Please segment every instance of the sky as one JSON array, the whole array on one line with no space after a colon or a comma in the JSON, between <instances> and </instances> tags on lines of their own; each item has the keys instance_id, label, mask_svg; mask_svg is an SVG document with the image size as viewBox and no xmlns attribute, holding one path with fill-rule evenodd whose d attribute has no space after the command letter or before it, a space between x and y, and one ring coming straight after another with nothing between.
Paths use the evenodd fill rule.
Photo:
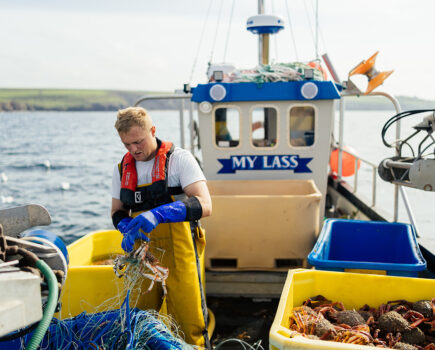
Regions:
<instances>
[{"instance_id":1,"label":"sky","mask_svg":"<svg viewBox=\"0 0 435 350\"><path fill-rule=\"evenodd\" d=\"M254 68L258 63L258 38L245 29L247 18L257 14L257 0L83 0L66 1L62 0L0 0L0 88L63 88L168 91L182 88L184 83L196 84L206 82L207 62L232 64L238 68ZM348 72L359 63L379 51L376 64L378 70L395 70L380 89L395 95L403 95L435 100L435 29L433 18L435 2L430 0L364 0L318 0L318 21L319 25L318 54L328 54L341 80L347 80ZM271 39L270 56L276 62L309 61L316 57L314 15L317 0L265 0L265 13L279 16L284 20L286 28ZM357 77L357 81L363 89L366 79Z\"/></svg>"}]
</instances>

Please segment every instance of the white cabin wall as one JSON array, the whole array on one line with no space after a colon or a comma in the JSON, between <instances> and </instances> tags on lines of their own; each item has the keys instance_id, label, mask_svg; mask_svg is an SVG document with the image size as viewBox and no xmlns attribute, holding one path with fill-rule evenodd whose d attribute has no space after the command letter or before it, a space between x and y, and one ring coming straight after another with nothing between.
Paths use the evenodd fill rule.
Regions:
<instances>
[{"instance_id":1,"label":"white cabin wall","mask_svg":"<svg viewBox=\"0 0 435 350\"><path fill-rule=\"evenodd\" d=\"M254 180L267 179L313 179L322 195L320 206L320 220L323 219L326 194L332 123L335 109L335 100L316 100L314 101L280 101L213 103L213 108L211 112L205 114L198 110L202 155L204 172L207 179L212 180L237 180L250 179ZM218 159L226 159L236 155L284 155L282 154L297 155L303 158L310 157L314 158L307 164L313 173L295 173L291 170L239 170L232 174L217 174L222 167ZM278 133L278 141L276 147L258 148L251 145L251 111L258 107L273 107L277 109ZM315 108L315 140L312 146L297 147L291 146L288 133L289 127L289 110L295 106L311 106ZM214 141L214 122L213 114L215 109L220 107L235 108L240 111L240 145L233 148L218 148Z\"/></svg>"}]
</instances>

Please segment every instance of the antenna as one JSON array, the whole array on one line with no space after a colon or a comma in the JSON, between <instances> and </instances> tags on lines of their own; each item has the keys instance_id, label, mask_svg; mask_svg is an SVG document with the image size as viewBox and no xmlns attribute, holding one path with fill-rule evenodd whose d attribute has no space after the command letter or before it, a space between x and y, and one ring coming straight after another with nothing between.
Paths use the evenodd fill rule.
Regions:
<instances>
[{"instance_id":1,"label":"antenna","mask_svg":"<svg viewBox=\"0 0 435 350\"><path fill-rule=\"evenodd\" d=\"M316 55L316 59L319 59L318 48L318 43L319 31L318 14L318 0L316 0L315 18L315 31L316 29L315 38L315 45Z\"/></svg>"},{"instance_id":2,"label":"antenna","mask_svg":"<svg viewBox=\"0 0 435 350\"><path fill-rule=\"evenodd\" d=\"M336 71L330 60L328 55L325 53L326 54L322 55L323 60L331 76L336 83L341 83L341 81Z\"/></svg>"},{"instance_id":3,"label":"antenna","mask_svg":"<svg viewBox=\"0 0 435 350\"><path fill-rule=\"evenodd\" d=\"M247 21L247 30L255 34L259 35L259 64L269 64L269 38L270 34L274 34L278 32L284 28L284 21L280 17L271 15L264 15L264 7L263 0L258 0L258 15L249 17Z\"/></svg>"}]
</instances>

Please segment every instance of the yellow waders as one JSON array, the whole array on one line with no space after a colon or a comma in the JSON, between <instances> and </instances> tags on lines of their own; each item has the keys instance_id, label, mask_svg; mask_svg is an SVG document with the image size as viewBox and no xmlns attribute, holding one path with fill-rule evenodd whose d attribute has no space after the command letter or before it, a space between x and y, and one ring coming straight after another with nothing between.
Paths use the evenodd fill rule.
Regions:
<instances>
[{"instance_id":1,"label":"yellow waders","mask_svg":"<svg viewBox=\"0 0 435 350\"><path fill-rule=\"evenodd\" d=\"M204 229L196 226L192 231L190 222L160 224L149 234L150 240L150 252L158 258L162 266L169 268L169 275L166 281L167 292L166 301L168 314L172 316L178 324L187 343L203 347L209 347L207 328L207 312L203 279L203 257L205 245ZM150 309L161 310L163 292L160 283L155 283L151 291L141 296L137 306L142 309ZM150 283L150 280L144 280L141 291L147 290ZM134 213L134 217L140 213Z\"/></svg>"}]
</instances>

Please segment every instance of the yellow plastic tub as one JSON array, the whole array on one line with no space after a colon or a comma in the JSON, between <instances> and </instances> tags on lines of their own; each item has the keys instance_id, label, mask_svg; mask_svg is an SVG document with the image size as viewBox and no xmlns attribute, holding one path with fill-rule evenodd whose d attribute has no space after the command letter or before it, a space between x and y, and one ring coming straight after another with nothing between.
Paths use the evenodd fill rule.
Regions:
<instances>
[{"instance_id":1,"label":"yellow plastic tub","mask_svg":"<svg viewBox=\"0 0 435 350\"><path fill-rule=\"evenodd\" d=\"M299 306L308 298L321 294L330 300L343 302L347 309L357 309L366 304L375 307L392 300L405 299L412 302L423 299L432 299L435 295L435 280L377 275L297 269L289 271L283 290L277 312L269 334L270 350L285 349L362 349L366 350L372 347L327 341L315 340L300 336L290 338L289 320L293 307Z\"/></svg>"},{"instance_id":2,"label":"yellow plastic tub","mask_svg":"<svg viewBox=\"0 0 435 350\"><path fill-rule=\"evenodd\" d=\"M121 248L122 234L116 230L92 232L69 245L68 250L70 261L66 282L62 290L61 299L62 306L61 311L54 316L61 319L73 317L83 312L91 313L112 310L120 307L125 299L127 290L124 284L124 277L118 278L115 274L113 268L113 260L116 256L124 253ZM148 309L138 293L141 290L132 290L130 297L130 304L141 309ZM215 326L215 317L212 311L208 309L209 318L208 329L209 337L213 334ZM163 302L161 313L166 313L166 303Z\"/></svg>"},{"instance_id":3,"label":"yellow plastic tub","mask_svg":"<svg viewBox=\"0 0 435 350\"><path fill-rule=\"evenodd\" d=\"M121 246L122 235L116 230L98 231L89 234L76 241L67 247L70 259L67 279L62 291L61 298L62 308L57 317L64 318L72 317L77 315L84 311L89 312L100 312L105 311L119 307L122 303L125 295L124 278L118 278L115 274L110 260L123 253Z\"/></svg>"}]
</instances>

